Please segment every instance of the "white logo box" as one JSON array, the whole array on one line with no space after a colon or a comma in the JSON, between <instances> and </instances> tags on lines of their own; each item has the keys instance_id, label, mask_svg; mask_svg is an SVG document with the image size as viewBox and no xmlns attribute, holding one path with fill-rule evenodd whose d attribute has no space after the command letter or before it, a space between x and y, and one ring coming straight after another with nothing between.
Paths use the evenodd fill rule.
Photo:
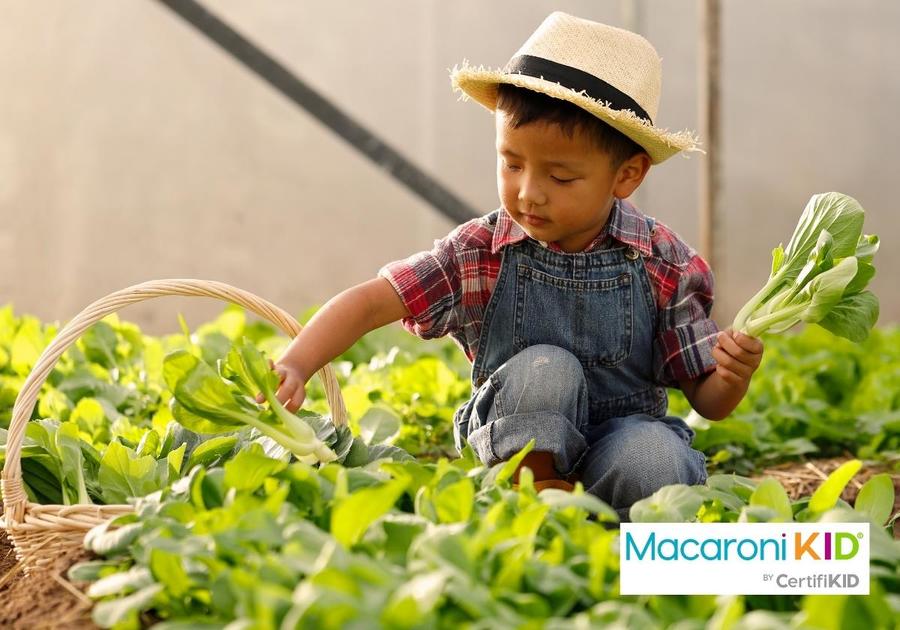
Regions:
<instances>
[{"instance_id":1,"label":"white logo box","mask_svg":"<svg viewBox=\"0 0 900 630\"><path fill-rule=\"evenodd\" d=\"M620 530L619 547L622 595L657 594L869 594L869 523L623 523Z\"/></svg>"}]
</instances>

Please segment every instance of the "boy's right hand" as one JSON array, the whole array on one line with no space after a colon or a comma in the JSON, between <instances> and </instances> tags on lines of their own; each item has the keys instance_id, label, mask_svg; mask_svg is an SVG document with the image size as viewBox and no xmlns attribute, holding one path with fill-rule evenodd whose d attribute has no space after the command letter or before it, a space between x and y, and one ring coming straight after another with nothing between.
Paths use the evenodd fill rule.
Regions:
<instances>
[{"instance_id":1,"label":"boy's right hand","mask_svg":"<svg viewBox=\"0 0 900 630\"><path fill-rule=\"evenodd\" d=\"M289 412L294 413L301 407L305 399L305 380L300 371L289 365L279 363L275 364L270 360L270 368L280 375L279 386L275 394L278 401L282 403ZM256 396L256 402L261 404L266 401L264 395L261 393Z\"/></svg>"}]
</instances>

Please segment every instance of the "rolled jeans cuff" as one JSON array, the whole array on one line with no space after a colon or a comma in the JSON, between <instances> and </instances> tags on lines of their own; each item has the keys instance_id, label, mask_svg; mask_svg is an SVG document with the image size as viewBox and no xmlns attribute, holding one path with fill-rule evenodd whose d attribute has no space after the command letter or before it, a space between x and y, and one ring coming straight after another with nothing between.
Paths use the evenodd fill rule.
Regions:
<instances>
[{"instance_id":1,"label":"rolled jeans cuff","mask_svg":"<svg viewBox=\"0 0 900 630\"><path fill-rule=\"evenodd\" d=\"M467 437L468 442L485 465L491 466L509 459L523 448L531 439L535 440L534 451L546 451L552 454L556 470L561 476L568 476L573 472L587 449L587 443L582 435L565 415L554 412L531 412L510 415L499 418L471 432Z\"/></svg>"}]
</instances>

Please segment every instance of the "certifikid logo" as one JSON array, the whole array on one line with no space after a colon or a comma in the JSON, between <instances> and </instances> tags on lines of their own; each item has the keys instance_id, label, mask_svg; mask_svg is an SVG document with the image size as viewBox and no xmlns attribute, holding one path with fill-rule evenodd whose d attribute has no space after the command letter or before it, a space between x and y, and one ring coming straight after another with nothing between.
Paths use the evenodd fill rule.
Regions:
<instances>
[{"instance_id":1,"label":"certifikid logo","mask_svg":"<svg viewBox=\"0 0 900 630\"><path fill-rule=\"evenodd\" d=\"M624 523L620 529L621 594L760 594L823 593L868 594L869 572L868 523L686 523Z\"/></svg>"}]
</instances>

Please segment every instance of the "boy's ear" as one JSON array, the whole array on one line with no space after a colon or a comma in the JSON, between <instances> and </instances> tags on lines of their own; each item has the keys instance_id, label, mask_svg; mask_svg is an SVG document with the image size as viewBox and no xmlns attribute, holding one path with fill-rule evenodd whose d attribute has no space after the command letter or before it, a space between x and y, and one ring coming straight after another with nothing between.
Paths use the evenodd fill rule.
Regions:
<instances>
[{"instance_id":1,"label":"boy's ear","mask_svg":"<svg viewBox=\"0 0 900 630\"><path fill-rule=\"evenodd\" d=\"M617 171L615 181L615 185L613 193L615 197L624 199L630 196L640 185L651 167L651 160L648 154L644 152L641 152L624 161Z\"/></svg>"}]
</instances>

